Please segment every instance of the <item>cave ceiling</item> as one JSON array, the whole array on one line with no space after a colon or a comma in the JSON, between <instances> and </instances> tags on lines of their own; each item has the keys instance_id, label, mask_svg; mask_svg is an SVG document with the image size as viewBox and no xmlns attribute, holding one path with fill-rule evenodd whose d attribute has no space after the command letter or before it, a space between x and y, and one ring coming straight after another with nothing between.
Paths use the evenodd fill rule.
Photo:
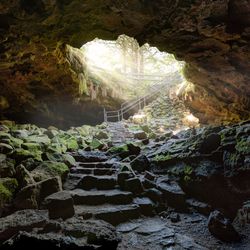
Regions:
<instances>
[{"instance_id":1,"label":"cave ceiling","mask_svg":"<svg viewBox=\"0 0 250 250\"><path fill-rule=\"evenodd\" d=\"M250 118L250 89L249 85L250 75L250 0L131 0L127 1L107 0L93 0L89 1L73 0L2 0L0 4L0 108L1 118L15 119L20 122L27 121L52 119L55 124L66 121L87 122L92 119L87 113L94 107L101 114L103 105L112 106L117 105L118 101L113 98L111 94L104 97L97 94L96 99L91 101L89 97L79 97L79 86L72 73L68 62L65 48L67 44L74 47L79 48L85 43L97 37L103 39L115 39L122 33L136 38L140 44L148 43L175 55L177 59L186 61L185 74L188 80L195 85L195 89L187 99L186 103L200 119L203 123L233 122Z\"/></svg>"}]
</instances>

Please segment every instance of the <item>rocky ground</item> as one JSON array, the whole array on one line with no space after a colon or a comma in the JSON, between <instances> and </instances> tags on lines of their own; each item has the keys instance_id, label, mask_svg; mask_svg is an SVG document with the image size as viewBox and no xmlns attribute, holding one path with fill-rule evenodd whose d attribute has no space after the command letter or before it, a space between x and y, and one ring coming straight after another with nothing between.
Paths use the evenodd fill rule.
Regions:
<instances>
[{"instance_id":1,"label":"rocky ground","mask_svg":"<svg viewBox=\"0 0 250 250\"><path fill-rule=\"evenodd\" d=\"M27 244L58 249L149 249L153 248L158 249L250 249L249 220L246 215L250 209L247 202L250 198L250 145L250 121L228 126L194 128L175 133L167 129L159 135L150 124L134 124L127 122L104 124L95 127L83 126L63 131L51 126L46 129L31 125L18 125L8 121L2 121L0 128L0 204L1 211L0 226L0 239L1 249L19 249ZM237 215L237 211L244 206L242 216Z\"/></svg>"}]
</instances>

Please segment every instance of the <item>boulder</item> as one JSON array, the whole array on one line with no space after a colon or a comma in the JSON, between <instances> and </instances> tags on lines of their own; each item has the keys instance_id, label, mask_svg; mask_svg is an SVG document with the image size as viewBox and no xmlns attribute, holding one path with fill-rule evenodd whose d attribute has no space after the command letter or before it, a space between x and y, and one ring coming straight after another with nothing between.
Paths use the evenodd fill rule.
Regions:
<instances>
[{"instance_id":1,"label":"boulder","mask_svg":"<svg viewBox=\"0 0 250 250\"><path fill-rule=\"evenodd\" d=\"M0 143L0 153L5 154L11 154L13 151L14 150L12 146L5 143Z\"/></svg>"},{"instance_id":2,"label":"boulder","mask_svg":"<svg viewBox=\"0 0 250 250\"><path fill-rule=\"evenodd\" d=\"M42 227L45 225L48 218L47 215L47 211L41 210L32 210L26 209L28 210L24 210L18 211L8 216L1 218L0 219L0 242L3 242L7 240L21 231L30 231L34 228L36 227L37 228Z\"/></svg>"},{"instance_id":3,"label":"boulder","mask_svg":"<svg viewBox=\"0 0 250 250\"><path fill-rule=\"evenodd\" d=\"M47 207L49 212L49 218L52 219L60 219L58 218L66 219L74 216L75 213L74 208L74 204L73 199L69 193L65 191L60 191L62 192L58 192L51 195L46 198Z\"/></svg>"},{"instance_id":4,"label":"boulder","mask_svg":"<svg viewBox=\"0 0 250 250\"><path fill-rule=\"evenodd\" d=\"M100 131L94 136L99 140L104 139L109 139L109 135L106 133L108 132Z\"/></svg>"},{"instance_id":5,"label":"boulder","mask_svg":"<svg viewBox=\"0 0 250 250\"><path fill-rule=\"evenodd\" d=\"M20 188L22 188L28 185L35 184L35 182L30 172L21 164L16 167L16 177L18 181L19 187Z\"/></svg>"},{"instance_id":6,"label":"boulder","mask_svg":"<svg viewBox=\"0 0 250 250\"><path fill-rule=\"evenodd\" d=\"M214 151L220 146L221 140L221 136L219 134L215 133L211 133L203 139L203 141L200 146L200 152L204 154L206 154L210 153Z\"/></svg>"},{"instance_id":7,"label":"boulder","mask_svg":"<svg viewBox=\"0 0 250 250\"><path fill-rule=\"evenodd\" d=\"M0 178L0 217L3 210L4 206L12 200L14 192L15 192L18 186L17 180L16 179L5 177L7 178Z\"/></svg>"},{"instance_id":8,"label":"boulder","mask_svg":"<svg viewBox=\"0 0 250 250\"><path fill-rule=\"evenodd\" d=\"M143 131L136 131L132 134L134 134L134 139L143 140L147 139L147 134Z\"/></svg>"},{"instance_id":9,"label":"boulder","mask_svg":"<svg viewBox=\"0 0 250 250\"><path fill-rule=\"evenodd\" d=\"M15 161L11 159L7 158L8 157L4 154L0 154L0 175L2 178L9 177L13 177L15 174Z\"/></svg>"},{"instance_id":10,"label":"boulder","mask_svg":"<svg viewBox=\"0 0 250 250\"><path fill-rule=\"evenodd\" d=\"M1 249L25 249L28 245L30 248L43 249L108 249L113 250L117 249L118 244L120 240L113 226L101 220L84 220L80 217L75 217L62 221L48 220L45 211L38 211L36 216L35 210L25 210L14 214L18 220L13 222L13 216L7 217L8 221L2 220L0 218L0 223L5 223L5 225L1 240L1 232L0 230L0 240L6 241L1 245ZM15 227L15 228L10 227L12 222ZM11 220L11 224L7 222Z\"/></svg>"},{"instance_id":11,"label":"boulder","mask_svg":"<svg viewBox=\"0 0 250 250\"><path fill-rule=\"evenodd\" d=\"M131 178L135 176L129 171L124 171L119 173L118 172L117 178L117 182L119 186L123 189L125 188L125 182L126 180Z\"/></svg>"},{"instance_id":12,"label":"boulder","mask_svg":"<svg viewBox=\"0 0 250 250\"><path fill-rule=\"evenodd\" d=\"M143 172L147 170L149 170L150 164L149 160L148 159L145 155L141 155L137 157L133 160L132 160L130 164L133 170L135 170L139 172Z\"/></svg>"},{"instance_id":13,"label":"boulder","mask_svg":"<svg viewBox=\"0 0 250 250\"><path fill-rule=\"evenodd\" d=\"M141 181L138 177L134 177L132 178L126 179L124 185L124 189L131 192L135 194L139 194L143 192L143 187Z\"/></svg>"},{"instance_id":14,"label":"boulder","mask_svg":"<svg viewBox=\"0 0 250 250\"><path fill-rule=\"evenodd\" d=\"M66 178L69 172L69 169L67 165L61 162L45 161L32 171L31 172L31 173L33 177L36 181L42 181L42 180L57 176L58 176L64 181Z\"/></svg>"},{"instance_id":15,"label":"boulder","mask_svg":"<svg viewBox=\"0 0 250 250\"><path fill-rule=\"evenodd\" d=\"M224 215L220 212L216 210L216 211L211 212L208 221L208 228L211 234L215 236L217 238L223 241L228 242L240 241L240 236L228 219L224 217Z\"/></svg>"},{"instance_id":16,"label":"boulder","mask_svg":"<svg viewBox=\"0 0 250 250\"><path fill-rule=\"evenodd\" d=\"M170 206L177 209L182 211L185 210L186 210L186 199L185 201L186 196L182 189L181 188L177 183L173 181L166 182L162 181L164 182L160 182L157 187L163 194L169 205Z\"/></svg>"},{"instance_id":17,"label":"boulder","mask_svg":"<svg viewBox=\"0 0 250 250\"><path fill-rule=\"evenodd\" d=\"M15 208L20 209L38 209L41 205L45 197L49 195L62 190L62 187L60 179L56 177L52 178L50 178L46 180L29 185L20 190L20 192L19 192L14 200L14 204Z\"/></svg>"},{"instance_id":18,"label":"boulder","mask_svg":"<svg viewBox=\"0 0 250 250\"><path fill-rule=\"evenodd\" d=\"M128 150L131 156L132 155L139 155L141 151L141 148L140 147L135 145L136 144L130 143L128 143L127 146Z\"/></svg>"}]
</instances>

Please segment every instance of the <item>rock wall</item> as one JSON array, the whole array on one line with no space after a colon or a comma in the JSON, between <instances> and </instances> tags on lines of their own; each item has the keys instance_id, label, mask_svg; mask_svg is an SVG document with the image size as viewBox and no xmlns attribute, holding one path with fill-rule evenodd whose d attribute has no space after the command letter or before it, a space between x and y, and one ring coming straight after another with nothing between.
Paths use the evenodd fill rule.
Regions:
<instances>
[{"instance_id":1,"label":"rock wall","mask_svg":"<svg viewBox=\"0 0 250 250\"><path fill-rule=\"evenodd\" d=\"M177 59L183 60L187 63L185 73L189 81L195 84L195 90L185 102L202 121L211 123L230 122L250 118L250 88L248 88L250 63L250 0L158 0L154 1L144 0L119 1L115 0L94 0L90 1L70 0L2 0L0 5L0 112L2 118L14 119L20 122L34 122L45 126L49 124L68 126L86 122L97 122L101 119L102 105L113 107L118 103L111 95L97 97L94 101L90 102L90 97L83 93L79 92L79 81L73 76L70 64L65 63L64 52L66 44L79 48L83 44L97 37L104 39L116 39L118 35L123 34L135 37L141 44L147 42L175 55ZM96 107L95 113L93 116L93 107ZM97 119L92 118L97 115Z\"/></svg>"}]
</instances>

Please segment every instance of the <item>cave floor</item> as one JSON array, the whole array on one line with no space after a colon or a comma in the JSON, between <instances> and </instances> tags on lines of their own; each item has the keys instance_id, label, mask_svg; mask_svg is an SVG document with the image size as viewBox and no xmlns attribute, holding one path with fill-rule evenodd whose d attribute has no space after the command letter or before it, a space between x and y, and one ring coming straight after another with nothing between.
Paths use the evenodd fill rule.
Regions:
<instances>
[{"instance_id":1,"label":"cave floor","mask_svg":"<svg viewBox=\"0 0 250 250\"><path fill-rule=\"evenodd\" d=\"M0 138L0 163L1 185L10 190L15 189L12 200L5 205L1 211L0 226L0 239L1 249L17 249L23 244L39 244L43 247L59 245L63 249L86 249L129 249L133 250L152 249L238 249L247 250L250 245L250 225L240 226L239 221L235 220L237 211L245 201L249 200L249 146L250 133L249 120L233 126L204 127L180 131L177 135L169 132L152 138L147 126L126 122L105 124L95 127L83 126L65 131L61 131L53 127L44 129L31 125L16 125L12 126L1 125ZM239 165L244 174L238 177L236 169ZM231 175L235 174L236 178L231 179L226 176L229 170ZM213 212L217 212L221 213L217 218ZM18 181L19 187L14 186Z\"/></svg>"},{"instance_id":2,"label":"cave floor","mask_svg":"<svg viewBox=\"0 0 250 250\"><path fill-rule=\"evenodd\" d=\"M249 235L250 231L250 226L248 225L243 228L237 228L240 233L244 236L241 242L232 244L223 242L213 237L207 227L207 217L197 213L178 213L181 219L177 222L171 222L171 216L163 217L142 218L118 225L116 230L122 234L122 241L118 247L119 250L126 249L141 250L145 249L148 250L153 249L157 250L186 249L235 249L248 250L250 243Z\"/></svg>"}]
</instances>

